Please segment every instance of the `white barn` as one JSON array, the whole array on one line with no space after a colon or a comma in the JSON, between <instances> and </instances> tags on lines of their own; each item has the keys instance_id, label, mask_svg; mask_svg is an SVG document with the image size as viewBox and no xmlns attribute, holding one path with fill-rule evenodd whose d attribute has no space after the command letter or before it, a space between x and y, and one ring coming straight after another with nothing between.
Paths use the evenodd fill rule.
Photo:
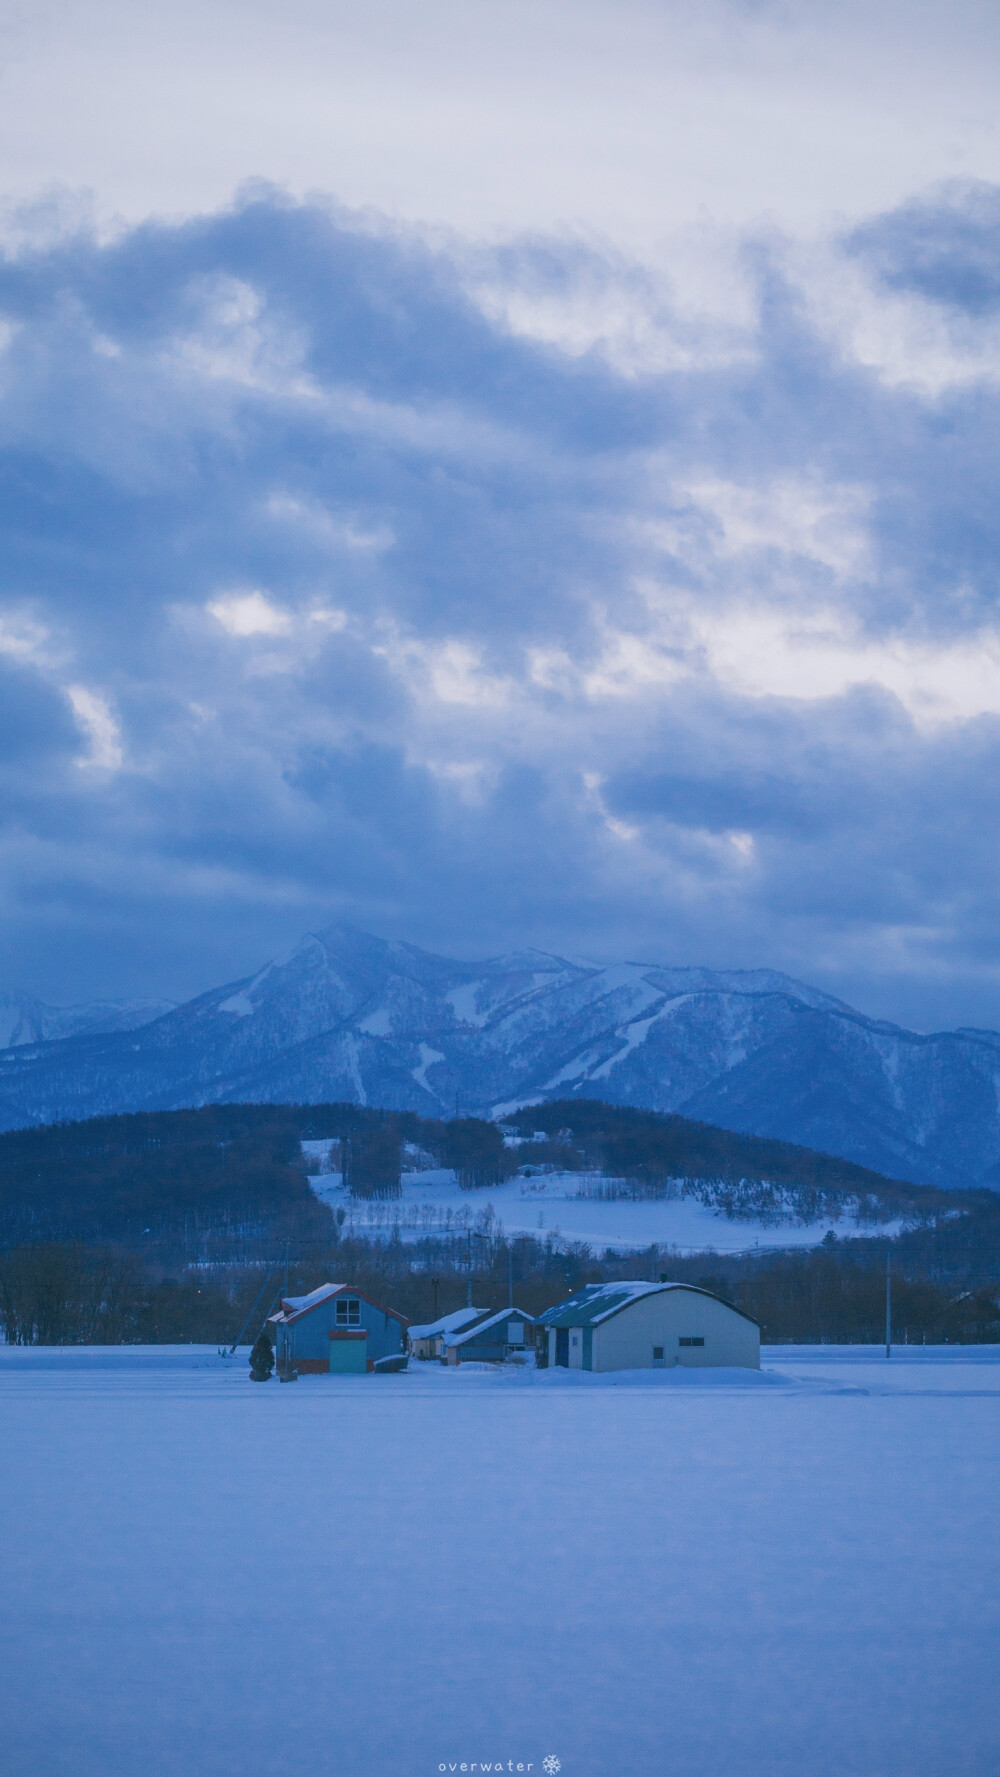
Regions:
<instances>
[{"instance_id":1,"label":"white barn","mask_svg":"<svg viewBox=\"0 0 1000 1777\"><path fill-rule=\"evenodd\" d=\"M749 1316L705 1289L681 1283L619 1282L588 1286L540 1316L539 1324L548 1331L548 1365L603 1372L621 1369L720 1366L760 1368L760 1333L758 1324Z\"/></svg>"}]
</instances>

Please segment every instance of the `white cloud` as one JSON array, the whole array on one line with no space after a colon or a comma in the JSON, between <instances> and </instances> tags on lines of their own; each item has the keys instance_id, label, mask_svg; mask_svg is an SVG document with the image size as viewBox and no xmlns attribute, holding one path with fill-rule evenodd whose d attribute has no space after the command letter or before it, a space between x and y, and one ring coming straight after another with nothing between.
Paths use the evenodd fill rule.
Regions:
<instances>
[{"instance_id":1,"label":"white cloud","mask_svg":"<svg viewBox=\"0 0 1000 1777\"><path fill-rule=\"evenodd\" d=\"M643 692L674 686L690 676L692 668L682 647L671 647L669 638L614 629L609 622L604 625L603 645L599 660L582 675L582 687L588 696L595 699L606 697L628 698Z\"/></svg>"},{"instance_id":2,"label":"white cloud","mask_svg":"<svg viewBox=\"0 0 1000 1777\"><path fill-rule=\"evenodd\" d=\"M66 694L75 718L89 743L89 752L78 761L83 766L119 770L123 763L123 750L119 726L104 698L85 686L77 684L66 687Z\"/></svg>"},{"instance_id":3,"label":"white cloud","mask_svg":"<svg viewBox=\"0 0 1000 1777\"><path fill-rule=\"evenodd\" d=\"M498 706L507 702L509 695L509 681L486 672L483 667L481 652L468 644L452 640L430 651L428 663L431 683L435 695L441 702L474 705L482 703Z\"/></svg>"},{"instance_id":4,"label":"white cloud","mask_svg":"<svg viewBox=\"0 0 1000 1777\"><path fill-rule=\"evenodd\" d=\"M1000 631L989 627L955 642L933 642L898 634L871 640L851 628L848 614L832 609L793 614L756 605L709 614L690 613L693 640L703 649L708 670L729 689L756 697L770 695L808 701L840 695L857 685L878 685L897 697L918 724L926 727L1000 711Z\"/></svg>"},{"instance_id":5,"label":"white cloud","mask_svg":"<svg viewBox=\"0 0 1000 1777\"><path fill-rule=\"evenodd\" d=\"M269 316L260 293L244 280L223 274L199 275L188 281L187 299L192 315L179 328L161 354L168 381L191 379L202 384L215 383L313 405L321 399L320 391L303 369L304 339L298 330Z\"/></svg>"},{"instance_id":6,"label":"white cloud","mask_svg":"<svg viewBox=\"0 0 1000 1777\"><path fill-rule=\"evenodd\" d=\"M832 606L769 604L763 599L710 607L672 589L645 588L650 625L642 633L606 629L601 660L579 680L589 698L635 698L709 677L729 691L756 698L770 696L806 703L839 696L860 685L878 686L897 698L918 725L927 729L1000 711L1000 628L988 626L949 642L897 632L877 637L866 636L848 609Z\"/></svg>"},{"instance_id":7,"label":"white cloud","mask_svg":"<svg viewBox=\"0 0 1000 1777\"><path fill-rule=\"evenodd\" d=\"M978 315L971 319L946 310L912 291L900 292L878 284L862 262L847 257L835 241L788 247L785 262L805 298L809 319L823 337L833 342L844 358L873 372L886 387L905 389L933 401L953 389L1000 382L1000 317Z\"/></svg>"},{"instance_id":8,"label":"white cloud","mask_svg":"<svg viewBox=\"0 0 1000 1777\"><path fill-rule=\"evenodd\" d=\"M305 621L310 625L315 626L330 633L339 633L349 626L347 613L342 610L325 606L316 606L309 609L305 615Z\"/></svg>"},{"instance_id":9,"label":"white cloud","mask_svg":"<svg viewBox=\"0 0 1000 1777\"><path fill-rule=\"evenodd\" d=\"M638 839L640 835L639 828L611 814L606 807L603 792L604 779L601 774L591 770L582 772L586 806L597 814L605 829L615 838L630 843Z\"/></svg>"},{"instance_id":10,"label":"white cloud","mask_svg":"<svg viewBox=\"0 0 1000 1777\"><path fill-rule=\"evenodd\" d=\"M258 635L277 636L289 634L293 625L291 614L275 605L261 591L254 590L221 597L212 601L205 608L232 637L245 638Z\"/></svg>"},{"instance_id":11,"label":"white cloud","mask_svg":"<svg viewBox=\"0 0 1000 1777\"><path fill-rule=\"evenodd\" d=\"M0 616L0 653L24 664L45 665L51 664L51 655L49 649L49 633L46 628L33 619L23 614L13 613Z\"/></svg>"},{"instance_id":12,"label":"white cloud","mask_svg":"<svg viewBox=\"0 0 1000 1777\"><path fill-rule=\"evenodd\" d=\"M669 272L653 267L641 274L633 264L621 262L607 245L601 252L594 242L569 240L556 268L542 251L533 258L530 239L519 252L491 257L486 267L467 274L466 289L491 323L513 335L553 347L573 358L594 352L626 379L728 365L753 359L756 304L752 281L738 261L738 246L730 235L724 252L720 230L711 237L704 230L675 235L668 250Z\"/></svg>"},{"instance_id":13,"label":"white cloud","mask_svg":"<svg viewBox=\"0 0 1000 1777\"><path fill-rule=\"evenodd\" d=\"M863 487L830 485L814 478L787 475L762 485L744 485L709 477L675 485L674 498L690 500L713 525L712 545L717 556L733 558L755 550L774 550L824 565L841 580L866 574L872 569L870 544L865 521L870 498ZM682 554L687 553L684 540L675 527L650 525L649 534Z\"/></svg>"},{"instance_id":14,"label":"white cloud","mask_svg":"<svg viewBox=\"0 0 1000 1777\"><path fill-rule=\"evenodd\" d=\"M373 652L387 662L419 702L476 709L501 709L508 705L514 692L514 682L509 678L491 673L484 667L482 649L466 640L452 638L439 642L425 642L390 631L374 644Z\"/></svg>"}]
</instances>

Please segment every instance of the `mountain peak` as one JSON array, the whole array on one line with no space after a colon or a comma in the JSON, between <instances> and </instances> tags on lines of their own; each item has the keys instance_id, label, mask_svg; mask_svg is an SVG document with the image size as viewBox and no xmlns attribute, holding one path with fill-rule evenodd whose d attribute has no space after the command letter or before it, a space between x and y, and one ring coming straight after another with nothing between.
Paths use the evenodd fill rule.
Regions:
<instances>
[{"instance_id":1,"label":"mountain peak","mask_svg":"<svg viewBox=\"0 0 1000 1777\"><path fill-rule=\"evenodd\" d=\"M587 964L530 947L480 961L451 959L338 921L320 929L256 972L180 1006L67 1008L62 1017L88 1016L59 1034L7 1006L9 1048L0 1056L0 1126L223 1101L319 1103L344 1100L431 1115L489 1114L491 1107L582 1097L685 1114L744 1133L771 1136L834 1153L888 1175L951 1185L1000 1180L999 1035L988 1032L953 1032L924 1038L865 1017L835 998L773 970L723 970L632 961Z\"/></svg>"}]
</instances>

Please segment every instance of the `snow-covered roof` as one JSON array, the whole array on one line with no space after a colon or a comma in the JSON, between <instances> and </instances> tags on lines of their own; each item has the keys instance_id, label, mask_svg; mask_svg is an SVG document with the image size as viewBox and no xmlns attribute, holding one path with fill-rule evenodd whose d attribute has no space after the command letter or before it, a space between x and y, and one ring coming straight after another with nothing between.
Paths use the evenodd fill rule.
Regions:
<instances>
[{"instance_id":1,"label":"snow-covered roof","mask_svg":"<svg viewBox=\"0 0 1000 1777\"><path fill-rule=\"evenodd\" d=\"M509 1307L499 1311L488 1311L473 1324L458 1332L445 1336L444 1345L449 1348L458 1346L482 1332L510 1318L533 1325L536 1318L524 1311Z\"/></svg>"},{"instance_id":2,"label":"snow-covered roof","mask_svg":"<svg viewBox=\"0 0 1000 1777\"><path fill-rule=\"evenodd\" d=\"M545 1311L539 1318L540 1324L558 1328L579 1327L596 1324L620 1312L644 1296L682 1290L710 1297L748 1320L753 1319L729 1302L698 1286L679 1282L620 1281L586 1286L567 1300Z\"/></svg>"},{"instance_id":3,"label":"snow-covered roof","mask_svg":"<svg viewBox=\"0 0 1000 1777\"><path fill-rule=\"evenodd\" d=\"M410 1327L409 1331L411 1340L437 1337L457 1330L487 1312L478 1308L467 1306L443 1316L433 1322Z\"/></svg>"},{"instance_id":4,"label":"snow-covered roof","mask_svg":"<svg viewBox=\"0 0 1000 1777\"><path fill-rule=\"evenodd\" d=\"M282 1298L280 1311L270 1317L271 1324L289 1324L342 1292L346 1292L400 1321L404 1326L408 1325L407 1318L395 1310L385 1308L383 1304L374 1303L364 1292L349 1284L328 1283L303 1296Z\"/></svg>"},{"instance_id":5,"label":"snow-covered roof","mask_svg":"<svg viewBox=\"0 0 1000 1777\"><path fill-rule=\"evenodd\" d=\"M282 1298L282 1308L294 1314L303 1312L334 1295L339 1293L348 1286L328 1283L303 1296Z\"/></svg>"}]
</instances>

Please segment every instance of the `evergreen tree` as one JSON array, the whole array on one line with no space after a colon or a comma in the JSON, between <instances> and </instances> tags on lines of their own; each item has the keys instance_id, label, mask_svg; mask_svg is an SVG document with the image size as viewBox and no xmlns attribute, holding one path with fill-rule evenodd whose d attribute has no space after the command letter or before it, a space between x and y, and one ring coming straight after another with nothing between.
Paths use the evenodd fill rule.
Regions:
<instances>
[{"instance_id":1,"label":"evergreen tree","mask_svg":"<svg viewBox=\"0 0 1000 1777\"><path fill-rule=\"evenodd\" d=\"M274 1368L274 1359L272 1347L266 1329L262 1329L250 1353L250 1380L261 1382L271 1379Z\"/></svg>"}]
</instances>

